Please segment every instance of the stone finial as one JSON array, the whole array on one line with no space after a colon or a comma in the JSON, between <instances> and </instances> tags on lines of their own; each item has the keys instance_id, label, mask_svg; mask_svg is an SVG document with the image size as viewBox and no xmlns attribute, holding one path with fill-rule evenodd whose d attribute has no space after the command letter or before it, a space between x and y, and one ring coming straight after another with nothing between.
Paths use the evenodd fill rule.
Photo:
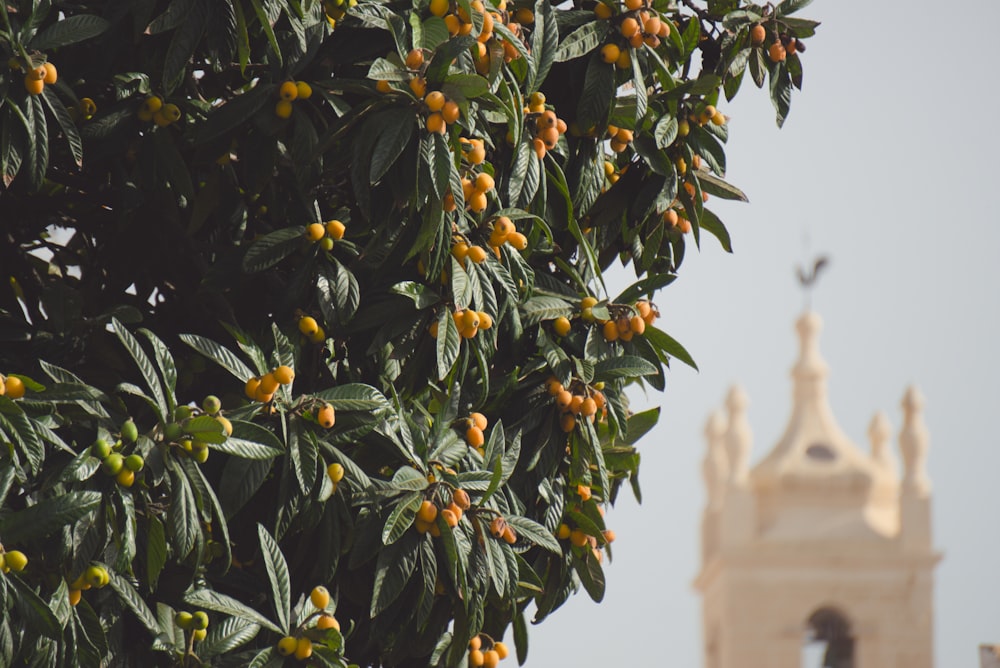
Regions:
<instances>
[{"instance_id":1,"label":"stone finial","mask_svg":"<svg viewBox=\"0 0 1000 668\"><path fill-rule=\"evenodd\" d=\"M826 381L828 374L828 367L819 350L819 335L822 328L822 319L816 312L805 312L796 323L800 344L800 355L792 371L794 381L794 399L797 404L813 400L823 400L826 395Z\"/></svg>"},{"instance_id":2,"label":"stone finial","mask_svg":"<svg viewBox=\"0 0 1000 668\"><path fill-rule=\"evenodd\" d=\"M725 486L728 476L729 467L724 445L724 438L726 431L726 419L720 410L715 410L709 417L706 423L704 432L707 443L707 448L703 463L703 474L707 492L708 502L708 507L713 510L721 507L724 501Z\"/></svg>"},{"instance_id":3,"label":"stone finial","mask_svg":"<svg viewBox=\"0 0 1000 668\"><path fill-rule=\"evenodd\" d=\"M930 483L926 471L926 461L929 442L929 434L923 417L924 397L917 387L910 386L903 397L902 404L904 419L899 438L899 443L904 465L903 485L904 491L914 492L918 495L926 495L930 490Z\"/></svg>"},{"instance_id":4,"label":"stone finial","mask_svg":"<svg viewBox=\"0 0 1000 668\"><path fill-rule=\"evenodd\" d=\"M891 425L888 418L884 412L878 411L873 417L869 425L868 432L871 445L871 458L886 472L896 477L896 462L888 445L891 437Z\"/></svg>"},{"instance_id":5,"label":"stone finial","mask_svg":"<svg viewBox=\"0 0 1000 668\"><path fill-rule=\"evenodd\" d=\"M726 398L726 407L728 411L728 426L725 436L725 449L729 466L729 484L741 485L745 484L748 474L748 461L752 443L752 433L746 412L749 402L745 391L739 385L733 385Z\"/></svg>"}]
</instances>

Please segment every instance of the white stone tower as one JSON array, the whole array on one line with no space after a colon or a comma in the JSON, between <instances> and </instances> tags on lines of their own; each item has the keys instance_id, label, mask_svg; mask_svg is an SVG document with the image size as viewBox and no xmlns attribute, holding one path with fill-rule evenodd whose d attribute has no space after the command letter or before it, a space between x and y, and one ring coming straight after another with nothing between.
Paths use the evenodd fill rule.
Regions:
<instances>
[{"instance_id":1,"label":"white stone tower","mask_svg":"<svg viewBox=\"0 0 1000 668\"><path fill-rule=\"evenodd\" d=\"M796 323L802 349L793 370L793 407L786 431L771 451L752 469L748 467L752 436L747 417L748 400L741 388L733 387L726 400L726 413L713 413L706 426L707 451L703 467L708 499L702 522L702 568L694 584L702 595L705 668L802 668L803 645L810 640L826 642L824 664L833 668L933 668L933 569L942 556L933 550L930 520L930 487L925 468L929 436L923 420L923 398L916 388L907 389L903 401L904 423L898 439L904 467L901 480L889 444L892 430L885 415L877 412L870 425L871 453L862 452L839 428L827 400L827 366L817 348L822 319L814 313L805 313Z\"/></svg>"}]
</instances>

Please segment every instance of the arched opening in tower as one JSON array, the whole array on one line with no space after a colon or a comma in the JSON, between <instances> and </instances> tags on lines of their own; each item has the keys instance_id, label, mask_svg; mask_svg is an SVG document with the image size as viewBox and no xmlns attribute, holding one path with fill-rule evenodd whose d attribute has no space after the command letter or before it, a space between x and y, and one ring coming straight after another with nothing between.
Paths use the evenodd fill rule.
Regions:
<instances>
[{"instance_id":1,"label":"arched opening in tower","mask_svg":"<svg viewBox=\"0 0 1000 668\"><path fill-rule=\"evenodd\" d=\"M813 612L807 620L802 657L802 668L855 668L855 644L849 622L845 616L837 610L829 607L823 607Z\"/></svg>"}]
</instances>

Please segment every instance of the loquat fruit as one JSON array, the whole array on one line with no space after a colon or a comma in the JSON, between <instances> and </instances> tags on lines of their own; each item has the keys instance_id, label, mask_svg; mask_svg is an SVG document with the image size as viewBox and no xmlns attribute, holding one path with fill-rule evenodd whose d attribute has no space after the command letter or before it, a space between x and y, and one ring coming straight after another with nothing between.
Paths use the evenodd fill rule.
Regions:
<instances>
[{"instance_id":1,"label":"loquat fruit","mask_svg":"<svg viewBox=\"0 0 1000 668\"><path fill-rule=\"evenodd\" d=\"M68 593L69 595L69 601L72 607L78 605L82 597L82 591L78 589L74 589L70 588Z\"/></svg>"},{"instance_id":2,"label":"loquat fruit","mask_svg":"<svg viewBox=\"0 0 1000 668\"><path fill-rule=\"evenodd\" d=\"M477 190L472 193L470 197L467 198L467 204L470 210L475 213L482 213L487 207L488 203L488 199L484 191L479 191Z\"/></svg>"},{"instance_id":3,"label":"loquat fruit","mask_svg":"<svg viewBox=\"0 0 1000 668\"><path fill-rule=\"evenodd\" d=\"M478 313L480 321L479 330L489 330L493 325L493 319L488 313L480 311Z\"/></svg>"},{"instance_id":4,"label":"loquat fruit","mask_svg":"<svg viewBox=\"0 0 1000 668\"><path fill-rule=\"evenodd\" d=\"M345 477L345 469L341 463L333 462L327 468L327 474L331 481L335 484L339 483Z\"/></svg>"},{"instance_id":5,"label":"loquat fruit","mask_svg":"<svg viewBox=\"0 0 1000 668\"><path fill-rule=\"evenodd\" d=\"M306 82L302 81L296 81L295 84L297 91L297 99L309 99L312 95L312 89L311 85Z\"/></svg>"},{"instance_id":6,"label":"loquat fruit","mask_svg":"<svg viewBox=\"0 0 1000 668\"><path fill-rule=\"evenodd\" d=\"M319 326L316 320L309 316L301 317L298 322L298 330L304 335L311 336L319 330Z\"/></svg>"},{"instance_id":7,"label":"loquat fruit","mask_svg":"<svg viewBox=\"0 0 1000 668\"><path fill-rule=\"evenodd\" d=\"M438 17L443 17L448 12L450 4L448 0L431 0L429 7L431 14Z\"/></svg>"},{"instance_id":8,"label":"loquat fruit","mask_svg":"<svg viewBox=\"0 0 1000 668\"><path fill-rule=\"evenodd\" d=\"M475 181L474 186L476 192L486 192L491 190L495 187L495 182L492 176L487 173L483 172L478 174Z\"/></svg>"},{"instance_id":9,"label":"loquat fruit","mask_svg":"<svg viewBox=\"0 0 1000 668\"><path fill-rule=\"evenodd\" d=\"M483 664L483 668L495 668L498 666L500 659L498 654L495 649L491 649L483 652L484 659Z\"/></svg>"},{"instance_id":10,"label":"loquat fruit","mask_svg":"<svg viewBox=\"0 0 1000 668\"><path fill-rule=\"evenodd\" d=\"M426 93L426 82L424 78L420 77L415 77L409 81L409 87L411 91L417 98L422 100Z\"/></svg>"},{"instance_id":11,"label":"loquat fruit","mask_svg":"<svg viewBox=\"0 0 1000 668\"><path fill-rule=\"evenodd\" d=\"M469 654L469 665L475 668L481 668L484 664L484 653L479 649L472 649Z\"/></svg>"},{"instance_id":12,"label":"loquat fruit","mask_svg":"<svg viewBox=\"0 0 1000 668\"><path fill-rule=\"evenodd\" d=\"M4 387L6 396L11 399L18 399L24 396L26 389L24 382L19 377L10 375L12 376L7 376L4 382Z\"/></svg>"},{"instance_id":13,"label":"loquat fruit","mask_svg":"<svg viewBox=\"0 0 1000 668\"><path fill-rule=\"evenodd\" d=\"M560 427L564 433L569 433L575 429L576 423L575 416L571 413L565 413L560 416Z\"/></svg>"},{"instance_id":14,"label":"loquat fruit","mask_svg":"<svg viewBox=\"0 0 1000 668\"><path fill-rule=\"evenodd\" d=\"M759 46L765 41L766 35L766 31L763 25L757 24L750 29L751 44L754 46Z\"/></svg>"},{"instance_id":15,"label":"loquat fruit","mask_svg":"<svg viewBox=\"0 0 1000 668\"><path fill-rule=\"evenodd\" d=\"M310 594L310 600L314 607L321 610L327 608L330 602L330 595L328 590L323 586L315 586Z\"/></svg>"},{"instance_id":16,"label":"loquat fruit","mask_svg":"<svg viewBox=\"0 0 1000 668\"><path fill-rule=\"evenodd\" d=\"M379 80L376 84L376 90L382 93L389 93L392 89L388 81L386 80Z\"/></svg>"},{"instance_id":17,"label":"loquat fruit","mask_svg":"<svg viewBox=\"0 0 1000 668\"><path fill-rule=\"evenodd\" d=\"M45 71L42 79L44 83L50 85L56 83L58 77L56 68L51 62L47 62L42 65Z\"/></svg>"},{"instance_id":18,"label":"loquat fruit","mask_svg":"<svg viewBox=\"0 0 1000 668\"><path fill-rule=\"evenodd\" d=\"M306 637L300 637L297 641L296 648L294 654L295 658L301 661L307 659L313 655L313 646L311 640Z\"/></svg>"},{"instance_id":19,"label":"loquat fruit","mask_svg":"<svg viewBox=\"0 0 1000 668\"><path fill-rule=\"evenodd\" d=\"M527 237L519 232L513 232L508 238L508 243L517 250L522 251L527 249L528 243Z\"/></svg>"},{"instance_id":20,"label":"loquat fruit","mask_svg":"<svg viewBox=\"0 0 1000 668\"><path fill-rule=\"evenodd\" d=\"M571 328L571 323L568 318L561 316L554 320L553 325L553 329L559 336L564 336L570 332Z\"/></svg>"},{"instance_id":21,"label":"loquat fruit","mask_svg":"<svg viewBox=\"0 0 1000 668\"><path fill-rule=\"evenodd\" d=\"M785 61L787 53L785 48L780 41L775 41L769 48L768 53L770 60L776 63Z\"/></svg>"},{"instance_id":22,"label":"loquat fruit","mask_svg":"<svg viewBox=\"0 0 1000 668\"><path fill-rule=\"evenodd\" d=\"M453 504L464 511L469 509L471 506L471 500L467 492L460 488L453 489L452 498Z\"/></svg>"},{"instance_id":23,"label":"loquat fruit","mask_svg":"<svg viewBox=\"0 0 1000 668\"><path fill-rule=\"evenodd\" d=\"M334 407L326 402L317 413L317 422L323 427L327 429L332 428L335 423L335 414Z\"/></svg>"},{"instance_id":24,"label":"loquat fruit","mask_svg":"<svg viewBox=\"0 0 1000 668\"><path fill-rule=\"evenodd\" d=\"M298 96L298 89L296 83L293 81L285 81L279 86L278 95L282 101L294 101Z\"/></svg>"},{"instance_id":25,"label":"loquat fruit","mask_svg":"<svg viewBox=\"0 0 1000 668\"><path fill-rule=\"evenodd\" d=\"M340 624L332 615L322 614L317 618L316 629L325 630L332 628L340 632Z\"/></svg>"},{"instance_id":26,"label":"loquat fruit","mask_svg":"<svg viewBox=\"0 0 1000 668\"><path fill-rule=\"evenodd\" d=\"M613 44L607 44L601 48L601 52L602 58L605 63L616 63L621 55L621 51L617 45ZM603 3L599 3L597 7L604 7Z\"/></svg>"},{"instance_id":27,"label":"loquat fruit","mask_svg":"<svg viewBox=\"0 0 1000 668\"><path fill-rule=\"evenodd\" d=\"M282 119L288 119L292 113L292 105L290 101L282 99L276 103L274 112L276 116Z\"/></svg>"},{"instance_id":28,"label":"loquat fruit","mask_svg":"<svg viewBox=\"0 0 1000 668\"><path fill-rule=\"evenodd\" d=\"M488 425L488 421L486 417L482 413L474 412L470 414L469 418L472 422L472 426L476 426L481 430L485 430Z\"/></svg>"},{"instance_id":29,"label":"loquat fruit","mask_svg":"<svg viewBox=\"0 0 1000 668\"><path fill-rule=\"evenodd\" d=\"M416 70L422 66L424 62L424 55L422 49L412 49L407 55L405 59L406 67L412 70Z\"/></svg>"},{"instance_id":30,"label":"loquat fruit","mask_svg":"<svg viewBox=\"0 0 1000 668\"><path fill-rule=\"evenodd\" d=\"M45 85L43 79L37 78L39 79L34 78L29 74L24 77L24 85L27 92L31 95L38 95L42 93Z\"/></svg>"},{"instance_id":31,"label":"loquat fruit","mask_svg":"<svg viewBox=\"0 0 1000 668\"><path fill-rule=\"evenodd\" d=\"M426 499L422 502L417 514L417 519L429 524L436 520L438 513L438 507L431 501Z\"/></svg>"},{"instance_id":32,"label":"loquat fruit","mask_svg":"<svg viewBox=\"0 0 1000 668\"><path fill-rule=\"evenodd\" d=\"M476 426L467 427L465 434L465 440L470 447L476 448L484 446L485 440L483 430Z\"/></svg>"},{"instance_id":33,"label":"loquat fruit","mask_svg":"<svg viewBox=\"0 0 1000 668\"><path fill-rule=\"evenodd\" d=\"M277 650L280 655L284 656L288 656L295 653L298 645L297 639L291 636L286 636L277 642Z\"/></svg>"},{"instance_id":34,"label":"loquat fruit","mask_svg":"<svg viewBox=\"0 0 1000 668\"><path fill-rule=\"evenodd\" d=\"M594 13L597 19L609 19L612 15L612 9L607 5L602 2L598 2L594 9Z\"/></svg>"},{"instance_id":35,"label":"loquat fruit","mask_svg":"<svg viewBox=\"0 0 1000 668\"><path fill-rule=\"evenodd\" d=\"M509 654L509 650L503 642L498 641L494 643L493 649L498 655L501 660L505 659Z\"/></svg>"}]
</instances>

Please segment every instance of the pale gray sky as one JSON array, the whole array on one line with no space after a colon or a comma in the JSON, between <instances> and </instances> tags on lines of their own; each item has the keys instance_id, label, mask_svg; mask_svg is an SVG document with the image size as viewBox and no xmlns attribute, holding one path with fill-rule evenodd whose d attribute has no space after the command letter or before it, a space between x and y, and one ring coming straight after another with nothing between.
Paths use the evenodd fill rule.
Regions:
<instances>
[{"instance_id":1,"label":"pale gray sky","mask_svg":"<svg viewBox=\"0 0 1000 668\"><path fill-rule=\"evenodd\" d=\"M540 626L530 628L529 666L701 666L700 601L690 586L698 567L703 423L732 382L741 382L749 393L756 462L779 438L790 410L790 368L797 353L793 324L804 303L793 273L796 264L818 253L830 254L833 263L814 294L813 305L825 321L820 347L831 368L830 402L843 430L865 450L867 425L876 410L886 410L897 433L901 423L900 401L908 384L916 383L926 396L926 418L931 437L929 468L933 489L935 545L946 554L936 573L936 666L943 668L976 665L979 642L1000 642L1000 531L996 529L1000 497L1000 440L994 419L1000 402L998 275L993 255L1000 246L1000 221L995 211L1000 143L992 116L996 108L995 29L1000 23L1000 3L988 0L942 3L919 0L817 0L801 14L824 22L804 53L805 90L796 93L785 129L776 130L770 100L747 81L737 102L719 105L730 116L729 179L747 192L752 203L716 207L733 235L735 255L727 255L708 237L701 253L690 252L677 282L658 299L664 328L688 347L702 369L699 375L677 363L662 399L665 414L658 429L641 442L644 504L638 507L627 494L608 518L617 535L605 602L596 606L581 592Z\"/></svg>"}]
</instances>

